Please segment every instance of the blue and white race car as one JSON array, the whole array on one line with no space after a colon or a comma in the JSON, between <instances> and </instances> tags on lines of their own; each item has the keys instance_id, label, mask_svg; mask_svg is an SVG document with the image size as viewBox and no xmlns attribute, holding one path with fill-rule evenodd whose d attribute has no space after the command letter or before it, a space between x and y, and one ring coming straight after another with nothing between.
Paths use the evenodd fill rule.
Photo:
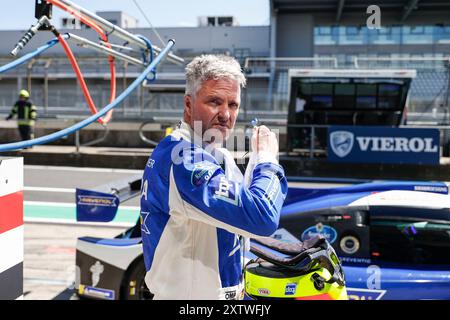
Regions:
<instances>
[{"instance_id":1,"label":"blue and white race car","mask_svg":"<svg viewBox=\"0 0 450 320\"><path fill-rule=\"evenodd\" d=\"M447 185L443 183L411 182L375 182L330 189L290 188L281 216L279 228L272 237L284 241L302 241L320 234L332 244L343 264L349 298L364 300L391 299L450 299L450 198ZM140 223L113 239L85 237L79 238L77 243L76 264L79 269L78 295L106 299L151 299L152 295L146 287L144 280L145 272L140 235Z\"/></svg>"}]
</instances>

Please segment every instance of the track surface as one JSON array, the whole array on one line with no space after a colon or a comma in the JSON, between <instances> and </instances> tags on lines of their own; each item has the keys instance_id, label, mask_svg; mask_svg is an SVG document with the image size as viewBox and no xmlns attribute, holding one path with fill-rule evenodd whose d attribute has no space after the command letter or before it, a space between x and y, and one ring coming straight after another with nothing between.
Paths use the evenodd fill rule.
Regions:
<instances>
[{"instance_id":1,"label":"track surface","mask_svg":"<svg viewBox=\"0 0 450 320\"><path fill-rule=\"evenodd\" d=\"M24 281L24 299L28 300L71 299L76 299L72 286L75 279L75 251L77 238L83 236L106 237L113 237L125 230L127 227L107 226L103 225L89 226L73 223L74 213L75 188L90 188L130 176L142 172L134 170L126 170L60 167L25 166L24 173L25 226ZM123 204L129 208L123 211L117 218L132 224L138 215L139 209L139 197ZM301 183L289 184L293 186L324 187L340 186L336 184ZM38 217L45 218L43 223L29 222L31 218ZM61 218L65 220L61 224Z\"/></svg>"},{"instance_id":2,"label":"track surface","mask_svg":"<svg viewBox=\"0 0 450 320\"><path fill-rule=\"evenodd\" d=\"M76 238L87 235L99 237L113 237L125 230L124 228L80 226L74 225L42 224L37 223L25 223L24 231L25 235L24 244L24 300L74 299L73 284L75 280L75 258Z\"/></svg>"},{"instance_id":3,"label":"track surface","mask_svg":"<svg viewBox=\"0 0 450 320\"><path fill-rule=\"evenodd\" d=\"M56 167L25 166L24 173L24 183L25 187L24 196L25 225L24 282L24 299L40 300L59 299L74 299L72 287L75 280L75 255L76 239L80 236L113 237L125 230L125 227L97 226L86 226L78 224L69 224L74 217L75 209L75 187L90 188L139 173L139 171L126 170ZM138 198L125 203L126 206L137 208L139 204ZM46 218L46 223L29 223L30 218ZM134 220L138 213L138 209L126 211L132 218L128 220ZM59 221L63 219L67 220L67 224L55 223L48 223L52 221Z\"/></svg>"}]
</instances>

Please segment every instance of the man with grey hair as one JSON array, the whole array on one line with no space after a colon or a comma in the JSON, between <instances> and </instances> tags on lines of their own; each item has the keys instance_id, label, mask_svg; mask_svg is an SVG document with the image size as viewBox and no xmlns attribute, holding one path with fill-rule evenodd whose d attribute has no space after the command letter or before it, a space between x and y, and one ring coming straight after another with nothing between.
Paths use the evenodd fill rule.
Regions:
<instances>
[{"instance_id":1,"label":"man with grey hair","mask_svg":"<svg viewBox=\"0 0 450 320\"><path fill-rule=\"evenodd\" d=\"M243 237L254 237L269 236L277 229L281 210L287 191L287 182L282 168L277 162L278 144L275 134L263 125L254 129L251 143L253 152L251 157L253 165L247 167L245 180L229 152L221 147L233 129L239 112L241 88L245 86L246 80L237 61L227 56L203 55L194 59L186 68L186 94L184 98L184 116L177 130L160 142L149 158L142 180L141 215L144 258L147 272L145 280L155 299L238 299L243 297ZM225 159L224 168L219 164Z\"/></svg>"}]
</instances>

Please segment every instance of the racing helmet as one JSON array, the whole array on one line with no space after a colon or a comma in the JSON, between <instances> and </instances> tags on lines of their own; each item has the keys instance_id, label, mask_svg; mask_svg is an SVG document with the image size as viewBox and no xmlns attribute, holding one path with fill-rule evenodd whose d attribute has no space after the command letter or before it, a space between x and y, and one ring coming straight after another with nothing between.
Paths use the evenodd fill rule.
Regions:
<instances>
[{"instance_id":1,"label":"racing helmet","mask_svg":"<svg viewBox=\"0 0 450 320\"><path fill-rule=\"evenodd\" d=\"M303 242L289 244L270 238L262 238L252 241L250 252L258 257L250 261L246 266L244 271L245 283L245 292L251 299L285 299L308 300L347 300L348 298L341 264L333 248L322 235Z\"/></svg>"},{"instance_id":2,"label":"racing helmet","mask_svg":"<svg viewBox=\"0 0 450 320\"><path fill-rule=\"evenodd\" d=\"M19 93L19 97L23 97L28 99L30 96L29 92L26 90L21 90Z\"/></svg>"}]
</instances>

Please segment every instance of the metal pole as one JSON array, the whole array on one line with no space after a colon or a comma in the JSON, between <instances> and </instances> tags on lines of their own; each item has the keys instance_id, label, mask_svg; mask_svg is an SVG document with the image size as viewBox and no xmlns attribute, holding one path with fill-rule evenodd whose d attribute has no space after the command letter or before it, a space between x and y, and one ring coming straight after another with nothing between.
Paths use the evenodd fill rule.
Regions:
<instances>
[{"instance_id":1,"label":"metal pole","mask_svg":"<svg viewBox=\"0 0 450 320\"><path fill-rule=\"evenodd\" d=\"M138 89L138 99L139 109L139 113L142 118L143 115L144 101L143 92L143 88L141 85Z\"/></svg>"},{"instance_id":2,"label":"metal pole","mask_svg":"<svg viewBox=\"0 0 450 320\"><path fill-rule=\"evenodd\" d=\"M23 89L23 78L19 75L17 79L17 92L21 92L19 91Z\"/></svg>"},{"instance_id":3,"label":"metal pole","mask_svg":"<svg viewBox=\"0 0 450 320\"><path fill-rule=\"evenodd\" d=\"M311 126L311 130L310 143L310 159L313 159L314 157L313 153L314 151L314 145L315 127L313 126Z\"/></svg>"},{"instance_id":4,"label":"metal pole","mask_svg":"<svg viewBox=\"0 0 450 320\"><path fill-rule=\"evenodd\" d=\"M93 49L98 52L104 53L104 54L113 56L117 58L128 62L139 66L146 66L143 62L139 60L119 52L109 48L103 46L86 39L73 34L69 33L69 37L68 40L71 40L77 44L82 47L89 47Z\"/></svg>"},{"instance_id":5,"label":"metal pole","mask_svg":"<svg viewBox=\"0 0 450 320\"><path fill-rule=\"evenodd\" d=\"M449 106L450 88L450 61L447 61L447 66L446 64L447 70L447 88L445 96L445 108L446 112L445 123L447 125L449 124L448 117L450 109L449 111L450 104Z\"/></svg>"},{"instance_id":6,"label":"metal pole","mask_svg":"<svg viewBox=\"0 0 450 320\"><path fill-rule=\"evenodd\" d=\"M80 150L80 133L79 135L80 130L79 130L75 132L75 139L76 153L78 154Z\"/></svg>"},{"instance_id":7,"label":"metal pole","mask_svg":"<svg viewBox=\"0 0 450 320\"><path fill-rule=\"evenodd\" d=\"M37 61L34 59L33 59L28 63L27 68L27 89L31 94L31 85L32 87L31 76L33 64Z\"/></svg>"},{"instance_id":8,"label":"metal pole","mask_svg":"<svg viewBox=\"0 0 450 320\"><path fill-rule=\"evenodd\" d=\"M126 61L124 61L123 68L123 89L124 91L127 87L127 72L128 62ZM125 116L126 114L127 100L124 100L123 104L122 105L123 115Z\"/></svg>"},{"instance_id":9,"label":"metal pole","mask_svg":"<svg viewBox=\"0 0 450 320\"><path fill-rule=\"evenodd\" d=\"M248 99L248 88L245 88L244 91L244 118L246 123L248 121L247 110L248 106L250 105Z\"/></svg>"},{"instance_id":10,"label":"metal pole","mask_svg":"<svg viewBox=\"0 0 450 320\"><path fill-rule=\"evenodd\" d=\"M142 39L115 25L103 18L93 13L70 1L66 0L60 0L60 2L69 7L93 20L101 27L105 30L108 35L113 33L124 40L137 45L144 49L147 49L147 44Z\"/></svg>"},{"instance_id":11,"label":"metal pole","mask_svg":"<svg viewBox=\"0 0 450 320\"><path fill-rule=\"evenodd\" d=\"M46 63L44 68L45 68L44 88L44 114L46 114L47 116L48 111L48 107L49 101L48 96L49 88L48 83L49 85L48 76L48 70L52 62L52 59L48 59Z\"/></svg>"},{"instance_id":12,"label":"metal pole","mask_svg":"<svg viewBox=\"0 0 450 320\"><path fill-rule=\"evenodd\" d=\"M140 38L121 28L115 25L93 13L81 7L70 1L66 0L59 0L64 4L79 12L93 20L98 24L105 30L107 34L113 34L122 39L129 42L137 45L143 49L148 49L146 42ZM169 53L167 57L170 61L183 64L185 60L177 56ZM157 53L161 53L161 48L154 46L152 47Z\"/></svg>"}]
</instances>

